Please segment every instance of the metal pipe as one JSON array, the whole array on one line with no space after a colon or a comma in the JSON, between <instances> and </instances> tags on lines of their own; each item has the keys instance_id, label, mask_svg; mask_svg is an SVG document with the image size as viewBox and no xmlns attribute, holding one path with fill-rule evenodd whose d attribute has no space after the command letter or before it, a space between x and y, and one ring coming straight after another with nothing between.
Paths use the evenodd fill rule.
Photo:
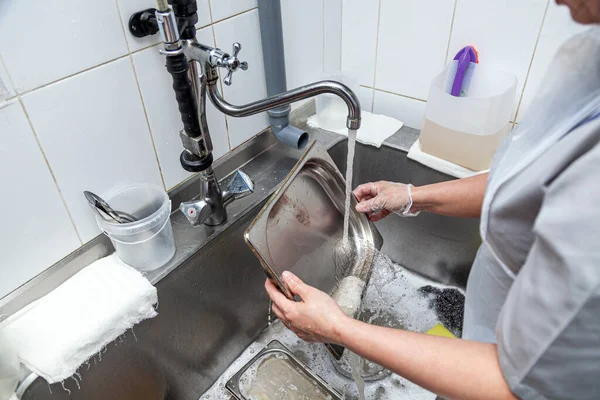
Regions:
<instances>
[{"instance_id":1,"label":"metal pipe","mask_svg":"<svg viewBox=\"0 0 600 400\"><path fill-rule=\"evenodd\" d=\"M258 0L258 10L265 72L267 70L266 79L267 96L277 95L287 90L286 74L280 0ZM289 124L289 115L292 108L288 105L283 105L267 111L272 131L277 138L284 143L293 147L304 148L308 142L308 133Z\"/></svg>"},{"instance_id":2,"label":"metal pipe","mask_svg":"<svg viewBox=\"0 0 600 400\"><path fill-rule=\"evenodd\" d=\"M348 110L346 125L349 129L359 129L361 122L361 112L359 100L355 94L346 86L338 82L332 81L319 81L260 100L247 104L239 106L233 105L227 102L219 93L215 82L208 82L208 89L211 100L218 110L232 117L243 117L252 115L278 107L326 93L335 95L343 99L347 106Z\"/></svg>"}]
</instances>

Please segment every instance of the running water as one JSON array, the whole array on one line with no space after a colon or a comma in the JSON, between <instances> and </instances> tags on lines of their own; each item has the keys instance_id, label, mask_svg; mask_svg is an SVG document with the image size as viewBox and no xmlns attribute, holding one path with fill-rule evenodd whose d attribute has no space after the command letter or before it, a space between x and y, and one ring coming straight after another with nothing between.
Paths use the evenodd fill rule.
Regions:
<instances>
[{"instance_id":1,"label":"running water","mask_svg":"<svg viewBox=\"0 0 600 400\"><path fill-rule=\"evenodd\" d=\"M352 190L353 164L357 131L353 129L348 129L348 141L347 158L346 181L346 186L345 209L344 215L343 236L343 245L347 244L349 240L349 227L350 209Z\"/></svg>"},{"instance_id":2,"label":"running water","mask_svg":"<svg viewBox=\"0 0 600 400\"><path fill-rule=\"evenodd\" d=\"M354 353L350 353L350 361L352 373L352 377L356 383L359 400L365 400L365 382L360 372L361 361L361 357Z\"/></svg>"},{"instance_id":3,"label":"running water","mask_svg":"<svg viewBox=\"0 0 600 400\"><path fill-rule=\"evenodd\" d=\"M344 218L343 233L343 238L342 245L350 247L349 236L349 225L351 210L350 208L351 204L352 188L353 168L357 131L353 129L348 129L348 141L346 171L346 185ZM357 277L348 277L345 279L353 278L359 282L359 284L353 281L343 294L346 298L345 301L349 303L345 306L349 309L344 310L347 314L352 313L352 317L360 305L361 296L365 283ZM353 353L350 356L350 361L352 368L352 377L356 384L359 397L359 400L365 400L365 383L360 372L360 356Z\"/></svg>"}]
</instances>

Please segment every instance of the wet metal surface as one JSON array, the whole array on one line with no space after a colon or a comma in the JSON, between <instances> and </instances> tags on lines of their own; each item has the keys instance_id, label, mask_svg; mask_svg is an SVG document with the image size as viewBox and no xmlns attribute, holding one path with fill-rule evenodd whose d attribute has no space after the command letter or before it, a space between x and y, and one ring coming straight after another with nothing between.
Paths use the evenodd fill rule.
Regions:
<instances>
[{"instance_id":1,"label":"wet metal surface","mask_svg":"<svg viewBox=\"0 0 600 400\"><path fill-rule=\"evenodd\" d=\"M307 283L329 293L333 290L337 276L346 274L341 269L355 271L364 270L366 275L370 269L376 249L381 249L382 237L366 216L355 211L356 202L353 198L351 210L350 237L353 246L344 246L342 242L345 193L345 184L342 176L324 147L314 141L278 190L268 201L246 232L246 240L261 261L268 275L274 277L279 283L280 287L289 298L294 298L281 279L282 272L289 269ZM339 260L348 260L343 266Z\"/></svg>"}]
</instances>

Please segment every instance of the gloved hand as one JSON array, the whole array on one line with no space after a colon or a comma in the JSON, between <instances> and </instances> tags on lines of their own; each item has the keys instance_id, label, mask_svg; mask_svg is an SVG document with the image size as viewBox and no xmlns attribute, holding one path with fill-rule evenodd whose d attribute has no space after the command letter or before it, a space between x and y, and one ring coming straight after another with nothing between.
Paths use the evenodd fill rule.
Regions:
<instances>
[{"instance_id":1,"label":"gloved hand","mask_svg":"<svg viewBox=\"0 0 600 400\"><path fill-rule=\"evenodd\" d=\"M368 214L371 221L377 221L383 219L393 212L403 217L419 215L420 211L414 212L410 212L413 205L411 190L414 186L400 183L396 183L385 181L374 182L359 185L353 192L359 203L356 207L356 211Z\"/></svg>"}]
</instances>

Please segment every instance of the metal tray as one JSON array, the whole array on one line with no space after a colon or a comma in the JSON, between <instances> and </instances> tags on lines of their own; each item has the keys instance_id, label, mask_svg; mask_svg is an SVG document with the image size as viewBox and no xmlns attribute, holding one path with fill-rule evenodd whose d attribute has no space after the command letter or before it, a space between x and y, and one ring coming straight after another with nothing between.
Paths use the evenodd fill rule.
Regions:
<instances>
[{"instance_id":1,"label":"metal tray","mask_svg":"<svg viewBox=\"0 0 600 400\"><path fill-rule=\"evenodd\" d=\"M240 380L244 375L255 363L262 362L268 358L275 357L281 358L288 362L296 371L300 373L325 395L335 400L342 400L343 398L341 394L329 386L328 383L313 372L289 350L277 340L273 340L251 360L242 368L226 383L226 387L234 397L239 400L248 400L243 394L240 385Z\"/></svg>"},{"instance_id":2,"label":"metal tray","mask_svg":"<svg viewBox=\"0 0 600 400\"><path fill-rule=\"evenodd\" d=\"M373 223L364 215L355 211L356 199L352 197L350 224L350 232L351 246L341 246L343 229L343 220L345 196L345 183L344 178L323 146L313 140L305 153L245 232L245 239L250 248L260 261L268 277L272 279L289 299L295 299L281 279L282 272L288 270L294 273L306 283L330 294L335 287L336 279L352 271L356 276L356 271L370 271L375 254L375 249L379 250L383 244L383 239ZM362 278L368 281L368 275Z\"/></svg>"}]
</instances>

